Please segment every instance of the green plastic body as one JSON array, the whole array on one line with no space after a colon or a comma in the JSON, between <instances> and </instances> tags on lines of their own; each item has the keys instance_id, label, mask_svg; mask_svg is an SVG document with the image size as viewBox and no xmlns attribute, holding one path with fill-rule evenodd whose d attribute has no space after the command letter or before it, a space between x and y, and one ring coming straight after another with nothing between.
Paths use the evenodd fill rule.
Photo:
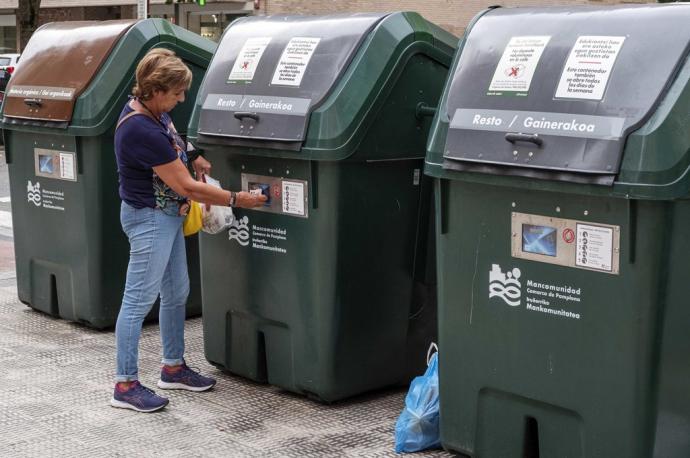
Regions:
<instances>
[{"instance_id":1,"label":"green plastic body","mask_svg":"<svg viewBox=\"0 0 690 458\"><path fill-rule=\"evenodd\" d=\"M96 328L114 326L121 303L129 254L129 245L119 223L120 204L113 140L115 125L133 85L136 63L152 47L166 47L176 52L192 70L194 79L186 101L170 113L182 134L186 128L199 85L215 48L214 43L162 20L153 19L138 22L130 28L115 46L89 87L78 97L71 122L66 129L48 125L3 123L6 157L9 169L18 291L19 299L34 309ZM36 176L34 148L75 153L77 175L75 182ZM201 314L201 300L198 262L198 236L187 238L187 255L191 287L187 310L189 316ZM45 208L46 199L38 207L27 199L28 182L34 185L39 181L44 192L54 193L51 205L64 209ZM156 318L155 308L148 317Z\"/></svg>"},{"instance_id":2,"label":"green plastic body","mask_svg":"<svg viewBox=\"0 0 690 458\"><path fill-rule=\"evenodd\" d=\"M418 102L436 106L453 51L453 38L413 13L395 13L384 19L364 41L348 68L319 108L310 117L306 139L300 151L200 144L213 164L213 174L228 189L241 189L241 173L308 181L308 218L236 208L236 219L246 218L251 242L244 247L227 235L201 236L202 284L205 352L208 360L227 371L329 402L390 385L405 384L424 369L426 349L436 334L435 280L433 276L434 251L430 217L431 181L418 178L423 166L424 144L432 118L415 117ZM281 251L254 248L255 238L263 238ZM269 237L264 228L275 230Z\"/></svg>"},{"instance_id":3,"label":"green plastic body","mask_svg":"<svg viewBox=\"0 0 690 458\"><path fill-rule=\"evenodd\" d=\"M690 453L687 437L690 402L685 385L690 376L687 360L690 338L685 325L690 318L687 302L690 240L684 233L690 221L690 204L685 200L667 202L581 196L564 192L545 192L452 180L436 180L438 269L441 421L443 447L478 457L519 456L524 447L537 445L540 456L597 457L685 457ZM621 252L620 275L613 275L531 261L511 257L511 212L575 219L620 226ZM489 271L494 263L506 268L519 268L523 278L538 278L540 282L581 288L580 302L568 308L582 315L578 321L525 310L525 302L514 309L488 297ZM523 297L529 288L523 279ZM548 299L556 310L559 302Z\"/></svg>"},{"instance_id":4,"label":"green plastic body","mask_svg":"<svg viewBox=\"0 0 690 458\"><path fill-rule=\"evenodd\" d=\"M688 166L690 157L690 131L686 123L690 100L690 66L686 61L652 118L627 139L620 173L611 187L444 170L442 166L445 140L449 123L442 98L429 141L425 173L433 178L435 191L439 321L441 438L444 447L474 457L490 458L506 456L668 458L690 457L690 397L686 388L690 373L687 356L690 352L690 309L687 304L690 287L686 277L690 267L690 238L686 235L690 217ZM517 258L511 255L511 220L513 212L615 225L620 227L620 273L615 275ZM580 301L571 306L582 318L575 320L525 309L530 277L549 284L581 288ZM522 283L522 306L510 307L498 299L489 299L490 270L495 263L505 269L520 268Z\"/></svg>"}]
</instances>

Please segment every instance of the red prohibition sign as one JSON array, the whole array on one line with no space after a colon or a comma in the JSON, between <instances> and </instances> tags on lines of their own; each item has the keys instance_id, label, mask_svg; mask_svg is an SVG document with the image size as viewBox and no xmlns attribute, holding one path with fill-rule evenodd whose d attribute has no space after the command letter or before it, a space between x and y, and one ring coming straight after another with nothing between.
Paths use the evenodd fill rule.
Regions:
<instances>
[{"instance_id":1,"label":"red prohibition sign","mask_svg":"<svg viewBox=\"0 0 690 458\"><path fill-rule=\"evenodd\" d=\"M274 197L278 198L281 194L281 189L279 185L273 185L272 189Z\"/></svg>"},{"instance_id":2,"label":"red prohibition sign","mask_svg":"<svg viewBox=\"0 0 690 458\"><path fill-rule=\"evenodd\" d=\"M563 239L566 243L571 243L573 242L575 238L575 234L573 230L569 228L567 228L563 231L562 235Z\"/></svg>"}]
</instances>

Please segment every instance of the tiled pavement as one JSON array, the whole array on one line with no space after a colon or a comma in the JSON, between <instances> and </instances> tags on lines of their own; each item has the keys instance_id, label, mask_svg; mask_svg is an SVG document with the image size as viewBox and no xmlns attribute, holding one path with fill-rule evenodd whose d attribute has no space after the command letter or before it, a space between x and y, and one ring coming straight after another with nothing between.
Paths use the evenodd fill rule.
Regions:
<instances>
[{"instance_id":1,"label":"tiled pavement","mask_svg":"<svg viewBox=\"0 0 690 458\"><path fill-rule=\"evenodd\" d=\"M144 414L109 407L114 361L114 337L112 331L96 331L33 311L17 300L7 167L0 146L0 457L109 457L113 456L158 457L242 457L267 456L284 457L393 456L393 426L403 404L404 390L383 391L332 405L323 405L278 389L222 373L204 360L201 318L188 320L186 327L187 361L220 380L218 386L208 393L164 392L172 401L163 412ZM145 385L155 388L158 373L160 348L158 325L145 325L140 350L140 374ZM410 455L414 457L446 457L451 455L440 451Z\"/></svg>"},{"instance_id":2,"label":"tiled pavement","mask_svg":"<svg viewBox=\"0 0 690 458\"><path fill-rule=\"evenodd\" d=\"M393 456L393 427L403 404L404 392L400 390L379 392L332 405L323 405L269 386L256 384L221 372L206 362L203 355L201 318L188 320L186 327L187 358L190 363L220 380L218 386L207 393L168 391L171 403L163 412L144 414L109 407L114 360L114 337L112 331L96 331L39 313L18 302L13 278L6 272L4 278L0 278L0 457L93 457L97 456L226 457L262 456L293 457L355 456L372 457ZM152 388L157 380L160 348L157 324L146 325L142 337L140 360L142 382ZM451 455L438 451L414 456L442 457Z\"/></svg>"}]
</instances>

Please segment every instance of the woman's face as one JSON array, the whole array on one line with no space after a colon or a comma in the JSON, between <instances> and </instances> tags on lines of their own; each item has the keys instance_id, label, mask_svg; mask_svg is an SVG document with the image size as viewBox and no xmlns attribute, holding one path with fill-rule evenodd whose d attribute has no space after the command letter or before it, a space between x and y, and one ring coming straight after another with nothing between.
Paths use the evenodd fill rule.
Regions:
<instances>
[{"instance_id":1,"label":"woman's face","mask_svg":"<svg viewBox=\"0 0 690 458\"><path fill-rule=\"evenodd\" d=\"M177 104L185 101L185 97L186 87L179 87L181 88L172 89L168 91L154 91L154 99L156 99L156 103L159 108L161 112L170 112Z\"/></svg>"}]
</instances>

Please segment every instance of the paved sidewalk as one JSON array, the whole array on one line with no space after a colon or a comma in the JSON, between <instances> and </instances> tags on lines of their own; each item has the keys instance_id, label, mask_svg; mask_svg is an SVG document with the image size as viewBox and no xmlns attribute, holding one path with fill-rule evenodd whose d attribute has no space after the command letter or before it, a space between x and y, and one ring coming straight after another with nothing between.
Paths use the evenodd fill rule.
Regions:
<instances>
[{"instance_id":1,"label":"paved sidewalk","mask_svg":"<svg viewBox=\"0 0 690 458\"><path fill-rule=\"evenodd\" d=\"M221 372L204 360L201 318L187 320L187 358L190 364L217 378L218 386L208 393L164 392L172 401L163 412L144 414L112 408L108 404L112 388L111 380L114 363L114 337L112 332L101 332L46 316L18 302L13 278L0 278L0 457L66 456L73 457L118 456L243 457L264 456L291 457L356 456L374 457L393 456L393 427L403 404L404 392L400 390L385 391L326 406L269 386L256 384ZM153 387L158 376L160 345L157 325L146 325L143 333L140 354L140 374L145 385ZM443 457L452 455L440 452L409 455L413 457Z\"/></svg>"}]
</instances>

